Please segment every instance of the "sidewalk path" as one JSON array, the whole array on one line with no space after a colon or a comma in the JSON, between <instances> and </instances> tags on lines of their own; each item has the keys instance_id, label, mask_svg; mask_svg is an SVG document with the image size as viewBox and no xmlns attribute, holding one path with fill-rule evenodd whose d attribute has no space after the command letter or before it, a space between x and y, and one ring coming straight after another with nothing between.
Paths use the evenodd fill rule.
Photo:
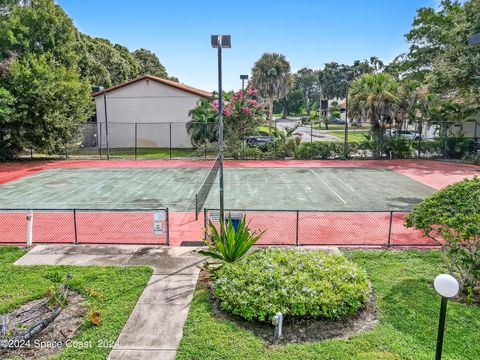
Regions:
<instances>
[{"instance_id":1,"label":"sidewalk path","mask_svg":"<svg viewBox=\"0 0 480 360\"><path fill-rule=\"evenodd\" d=\"M80 266L95 265L148 265L154 267L154 272L118 338L115 346L109 356L111 360L122 360L133 359L137 360L156 359L169 360L176 358L176 350L182 337L184 323L187 317L189 308L197 282L199 271L198 265L202 263L203 257L192 252L192 248L178 247L174 248L122 245L118 246L108 245L39 245L17 261L15 265L76 265Z\"/></svg>"}]
</instances>

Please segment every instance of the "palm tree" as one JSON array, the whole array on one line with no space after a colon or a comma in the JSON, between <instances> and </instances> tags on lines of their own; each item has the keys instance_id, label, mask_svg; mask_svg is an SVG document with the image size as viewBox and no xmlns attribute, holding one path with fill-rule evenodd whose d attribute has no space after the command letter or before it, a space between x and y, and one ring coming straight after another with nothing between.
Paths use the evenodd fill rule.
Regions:
<instances>
[{"instance_id":1,"label":"palm tree","mask_svg":"<svg viewBox=\"0 0 480 360\"><path fill-rule=\"evenodd\" d=\"M218 113L211 105L214 98L201 98L197 103L196 107L188 112L191 119L186 125L187 132L191 135L191 141L193 146L196 147L207 142L215 142L217 138L218 125L217 122Z\"/></svg>"},{"instance_id":2,"label":"palm tree","mask_svg":"<svg viewBox=\"0 0 480 360\"><path fill-rule=\"evenodd\" d=\"M380 73L376 74L365 74L354 80L350 87L349 96L349 109L350 115L354 118L365 118L369 120L371 125L371 135L377 146L375 150L376 156L380 155L383 148L383 140L384 124L392 121L399 109L398 102L398 94L399 84L392 76L386 73Z\"/></svg>"},{"instance_id":3,"label":"palm tree","mask_svg":"<svg viewBox=\"0 0 480 360\"><path fill-rule=\"evenodd\" d=\"M288 93L292 85L292 77L290 73L290 65L283 54L273 53L264 53L255 63L252 69L252 78L251 85L258 90L261 96L268 99L269 111L268 120L270 125L272 123L273 105L274 100L282 97Z\"/></svg>"}]
</instances>

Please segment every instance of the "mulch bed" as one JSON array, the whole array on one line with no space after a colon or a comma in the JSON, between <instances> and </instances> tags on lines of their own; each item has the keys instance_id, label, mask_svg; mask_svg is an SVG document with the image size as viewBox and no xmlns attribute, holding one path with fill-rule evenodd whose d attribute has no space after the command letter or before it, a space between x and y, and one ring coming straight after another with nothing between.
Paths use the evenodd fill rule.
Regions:
<instances>
[{"instance_id":1,"label":"mulch bed","mask_svg":"<svg viewBox=\"0 0 480 360\"><path fill-rule=\"evenodd\" d=\"M361 309L356 314L336 320L330 320L318 318L285 316L283 323L283 334L281 338L274 342L273 336L274 326L268 322L248 321L241 317L227 312L221 309L220 305L220 301L213 296L213 284L210 280L207 273L202 271L200 275L198 286L209 291L213 307L214 315L219 318L230 321L261 338L266 342L272 344L280 344L310 342L320 341L328 339L347 339L356 334L372 329L378 323L378 315L374 306L375 300L373 289L371 292L369 302Z\"/></svg>"}]
</instances>

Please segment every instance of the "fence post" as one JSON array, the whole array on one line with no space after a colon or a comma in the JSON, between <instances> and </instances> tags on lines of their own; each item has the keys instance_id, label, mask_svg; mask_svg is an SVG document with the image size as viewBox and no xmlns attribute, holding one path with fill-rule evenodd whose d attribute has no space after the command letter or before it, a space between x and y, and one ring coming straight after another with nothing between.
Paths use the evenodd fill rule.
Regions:
<instances>
[{"instance_id":1,"label":"fence post","mask_svg":"<svg viewBox=\"0 0 480 360\"><path fill-rule=\"evenodd\" d=\"M196 194L195 197L195 220L198 220L198 212L199 214L198 205L198 194Z\"/></svg>"},{"instance_id":2,"label":"fence post","mask_svg":"<svg viewBox=\"0 0 480 360\"><path fill-rule=\"evenodd\" d=\"M205 122L204 125L204 160L207 160L207 138L208 132L207 125L208 127L208 122Z\"/></svg>"},{"instance_id":3,"label":"fence post","mask_svg":"<svg viewBox=\"0 0 480 360\"><path fill-rule=\"evenodd\" d=\"M297 210L296 213L296 238L295 242L296 246L299 246L299 210Z\"/></svg>"},{"instance_id":4,"label":"fence post","mask_svg":"<svg viewBox=\"0 0 480 360\"><path fill-rule=\"evenodd\" d=\"M99 126L99 156L101 160L102 158L102 124L100 121Z\"/></svg>"},{"instance_id":5,"label":"fence post","mask_svg":"<svg viewBox=\"0 0 480 360\"><path fill-rule=\"evenodd\" d=\"M75 239L74 237L75 244L78 244L78 239L77 228L76 213L76 209L73 209L73 213L74 227L74 235Z\"/></svg>"},{"instance_id":6,"label":"fence post","mask_svg":"<svg viewBox=\"0 0 480 360\"><path fill-rule=\"evenodd\" d=\"M32 246L33 242L33 212L34 211L30 210L29 211L26 218L28 223L27 224L27 247L28 247Z\"/></svg>"},{"instance_id":7,"label":"fence post","mask_svg":"<svg viewBox=\"0 0 480 360\"><path fill-rule=\"evenodd\" d=\"M393 215L393 211L390 211L389 225L388 238L387 247L390 247L391 245L391 235L392 227Z\"/></svg>"},{"instance_id":8,"label":"fence post","mask_svg":"<svg viewBox=\"0 0 480 360\"><path fill-rule=\"evenodd\" d=\"M207 232L207 209L205 206L204 211L204 239L207 240L208 233Z\"/></svg>"},{"instance_id":9,"label":"fence post","mask_svg":"<svg viewBox=\"0 0 480 360\"><path fill-rule=\"evenodd\" d=\"M138 142L137 137L137 124L135 121L135 160L137 160L137 140Z\"/></svg>"},{"instance_id":10,"label":"fence post","mask_svg":"<svg viewBox=\"0 0 480 360\"><path fill-rule=\"evenodd\" d=\"M169 212L169 208L167 208L165 209L166 215L166 245L169 246L170 244L170 221Z\"/></svg>"},{"instance_id":11,"label":"fence post","mask_svg":"<svg viewBox=\"0 0 480 360\"><path fill-rule=\"evenodd\" d=\"M311 137L310 142L310 159L312 159L313 140L313 123L314 121L312 120L314 119L310 120L310 125L311 129L310 134Z\"/></svg>"},{"instance_id":12,"label":"fence post","mask_svg":"<svg viewBox=\"0 0 480 360\"><path fill-rule=\"evenodd\" d=\"M171 161L172 157L172 124L173 123L169 122L169 158Z\"/></svg>"}]
</instances>

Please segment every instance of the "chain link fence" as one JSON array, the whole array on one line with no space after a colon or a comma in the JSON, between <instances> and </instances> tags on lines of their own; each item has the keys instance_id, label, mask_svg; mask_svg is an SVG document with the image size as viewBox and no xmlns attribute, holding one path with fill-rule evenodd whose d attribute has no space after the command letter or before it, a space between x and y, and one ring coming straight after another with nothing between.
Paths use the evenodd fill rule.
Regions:
<instances>
[{"instance_id":1,"label":"chain link fence","mask_svg":"<svg viewBox=\"0 0 480 360\"><path fill-rule=\"evenodd\" d=\"M300 120L277 119L271 127L259 127L255 133L235 134L235 141L229 141L229 134L225 134L226 144L225 157L236 159L281 159L286 158L309 159L381 158L392 159L398 158L413 159L458 159L480 161L480 123L475 121L434 123L416 122L397 127L383 128L373 137L368 123L360 127L349 125L346 132L345 125L331 124L327 130L324 124L314 120L302 124ZM139 159L156 159L197 158L212 159L218 154L217 143L217 124L210 122L189 122L184 120L178 122L156 123L145 123L137 122L121 123L113 121L106 123L89 123L81 125L75 135L56 156L107 159L116 158ZM27 149L23 156L42 157L47 156L34 149ZM293 132L289 132L294 126L298 126Z\"/></svg>"},{"instance_id":2,"label":"chain link fence","mask_svg":"<svg viewBox=\"0 0 480 360\"><path fill-rule=\"evenodd\" d=\"M30 245L38 243L103 244L136 244L169 245L169 212L167 207L166 209L0 209L0 245Z\"/></svg>"},{"instance_id":3,"label":"chain link fence","mask_svg":"<svg viewBox=\"0 0 480 360\"><path fill-rule=\"evenodd\" d=\"M429 238L424 237L421 231L409 228L404 225L404 218L409 213L398 211L314 211L292 210L252 210L226 209L225 217L231 214L232 218L238 218L245 217L251 231L266 231L256 245L325 246L344 246L361 247L366 246L389 247L410 247L437 246L441 245ZM209 219L218 228L219 209L204 209L204 226L206 230ZM207 230L204 237L208 236Z\"/></svg>"}]
</instances>

